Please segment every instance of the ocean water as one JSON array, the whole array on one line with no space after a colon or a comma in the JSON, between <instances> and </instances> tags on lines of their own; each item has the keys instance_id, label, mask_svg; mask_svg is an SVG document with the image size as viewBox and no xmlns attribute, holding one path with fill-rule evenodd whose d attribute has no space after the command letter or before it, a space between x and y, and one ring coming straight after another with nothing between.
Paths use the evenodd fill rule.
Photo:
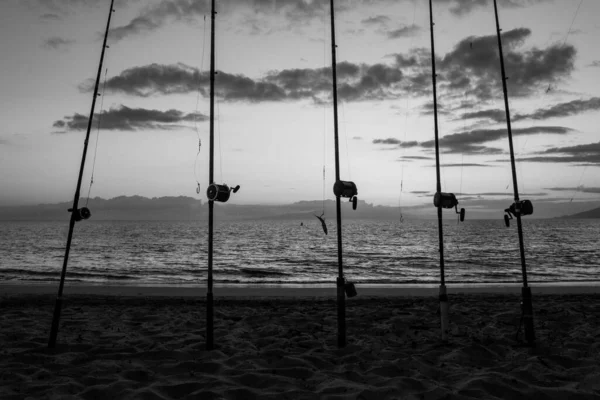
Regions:
<instances>
[{"instance_id":1,"label":"ocean water","mask_svg":"<svg viewBox=\"0 0 600 400\"><path fill-rule=\"evenodd\" d=\"M207 223L164 221L89 221L76 224L67 271L67 282L82 282L98 284L185 284L206 282L207 273ZM214 280L223 283L334 283L338 272L335 218L328 218L329 236L324 235L318 220L308 221L271 221L215 222L214 257ZM343 221L343 249L344 271L347 278L358 283L439 283L438 233L436 220L411 220L402 222L366 221ZM530 282L590 281L600 280L600 220L523 220L528 277ZM516 222L507 229L500 217L496 220L468 220L460 224L454 219L444 220L446 283L521 282L521 269ZM60 222L1 222L0 227L0 282L59 282L68 230L68 221Z\"/></svg>"}]
</instances>

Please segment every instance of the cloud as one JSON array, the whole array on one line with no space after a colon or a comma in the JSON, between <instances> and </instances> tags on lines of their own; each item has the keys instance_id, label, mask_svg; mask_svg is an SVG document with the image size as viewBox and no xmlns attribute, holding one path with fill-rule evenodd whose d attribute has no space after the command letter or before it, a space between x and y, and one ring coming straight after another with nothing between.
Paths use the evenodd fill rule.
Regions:
<instances>
[{"instance_id":1,"label":"cloud","mask_svg":"<svg viewBox=\"0 0 600 400\"><path fill-rule=\"evenodd\" d=\"M178 94L194 92L198 90L204 96L208 96L209 72L200 73L198 69L181 64L169 65L152 64L141 67L136 67L125 70L119 75L111 78L106 82L106 89L113 92L119 92L134 96L145 97L155 95ZM216 77L216 95L229 101L247 101L254 102L283 100L286 96L283 90L272 83L256 81L240 74L236 75L219 71ZM86 91L92 90L88 85L80 85L80 89Z\"/></svg>"},{"instance_id":2,"label":"cloud","mask_svg":"<svg viewBox=\"0 0 600 400\"><path fill-rule=\"evenodd\" d=\"M467 132L458 133L447 135L439 139L439 145L448 153L489 154L498 154L503 152L500 149L483 146L483 144L507 138L507 130L503 128L498 129L477 129ZM570 133L572 129L558 126L534 126L532 127L511 129L514 136L542 134L553 134L564 135ZM434 139L420 144L423 147L433 147L435 143Z\"/></svg>"},{"instance_id":3,"label":"cloud","mask_svg":"<svg viewBox=\"0 0 600 400\"><path fill-rule=\"evenodd\" d=\"M404 156L399 158L395 161L403 162L403 161L422 160L432 160L433 158L434 157L424 156Z\"/></svg>"},{"instance_id":4,"label":"cloud","mask_svg":"<svg viewBox=\"0 0 600 400\"><path fill-rule=\"evenodd\" d=\"M142 108L131 108L121 105L118 107L112 108L99 114L94 114L94 121L100 124L100 128L106 130L119 130L130 131L144 129L172 129L179 124L185 122L204 121L208 118L204 115L199 113L192 113L186 114L180 111L173 109L165 111L144 109ZM71 131L77 131L86 130L88 125L88 116L76 113L72 116L65 116L64 119L55 121L53 125L54 128L65 129Z\"/></svg>"},{"instance_id":5,"label":"cloud","mask_svg":"<svg viewBox=\"0 0 600 400\"><path fill-rule=\"evenodd\" d=\"M595 97L585 100L575 100L563 103L560 103L545 109L539 109L530 114L518 116L521 119L532 119L541 120L550 118L571 116L588 111L600 110L600 97Z\"/></svg>"},{"instance_id":6,"label":"cloud","mask_svg":"<svg viewBox=\"0 0 600 400\"><path fill-rule=\"evenodd\" d=\"M387 138L385 139L375 139L371 142L374 144L397 145L399 145L402 143L399 139L391 138Z\"/></svg>"},{"instance_id":7,"label":"cloud","mask_svg":"<svg viewBox=\"0 0 600 400\"><path fill-rule=\"evenodd\" d=\"M459 119L488 119L494 122L506 122L506 115L505 110L497 109L486 109L488 110L483 110L472 112L468 112L461 115ZM514 120L514 116L511 116L511 120L515 121Z\"/></svg>"},{"instance_id":8,"label":"cloud","mask_svg":"<svg viewBox=\"0 0 600 400\"><path fill-rule=\"evenodd\" d=\"M491 6L493 0L438 0L438 2L445 2L450 4L450 12L457 16L463 16L479 8L485 8ZM504 8L522 8L537 3L551 1L549 0L502 0L498 2Z\"/></svg>"},{"instance_id":9,"label":"cloud","mask_svg":"<svg viewBox=\"0 0 600 400\"><path fill-rule=\"evenodd\" d=\"M253 79L240 74L231 74L219 71L216 77L216 96L229 101L240 101L255 102L311 99L319 104L331 97L331 68L326 68L306 69L288 69L269 72L263 79ZM157 95L189 93L199 91L204 96L208 96L209 72L200 73L198 69L180 63L168 65L154 64L126 69L120 74L106 81L106 90L142 97ZM402 74L398 68L382 64L369 65L341 62L337 64L338 86L338 94L341 100L352 101L378 100L396 97ZM91 91L92 85L87 81L79 86L81 91Z\"/></svg>"},{"instance_id":10,"label":"cloud","mask_svg":"<svg viewBox=\"0 0 600 400\"><path fill-rule=\"evenodd\" d=\"M381 100L392 98L396 98L399 92L399 86L403 76L399 68L379 63L371 65L346 62L339 62L336 67L338 82L338 94L341 99L347 101ZM331 67L315 69L288 69L269 73L264 80L277 85L287 92L287 97L292 99L307 98L318 99L323 102L323 98L329 98L331 90Z\"/></svg>"},{"instance_id":11,"label":"cloud","mask_svg":"<svg viewBox=\"0 0 600 400\"><path fill-rule=\"evenodd\" d=\"M174 20L189 20L191 17L210 14L210 6L208 1L182 0L163 0L160 3L145 7L137 16L124 25L112 28L109 33L109 37L115 41L121 40L129 36L148 33L157 29Z\"/></svg>"},{"instance_id":12,"label":"cloud","mask_svg":"<svg viewBox=\"0 0 600 400\"><path fill-rule=\"evenodd\" d=\"M468 95L475 97L479 101L502 97L502 83L496 34L486 36L470 36L458 42L451 51L442 56L436 56L439 90L448 96L461 97ZM528 28L518 28L502 33L504 58L508 79L509 97L522 97L531 96L547 88L548 84L553 84L570 77L573 70L576 51L572 45L554 45L540 49L536 47L528 49L520 49L532 33ZM431 96L431 51L427 48L416 48L404 54L391 54L397 67L401 69L405 77L403 88L408 93L414 96Z\"/></svg>"},{"instance_id":13,"label":"cloud","mask_svg":"<svg viewBox=\"0 0 600 400\"><path fill-rule=\"evenodd\" d=\"M532 33L528 28L518 28L502 33L502 37L505 67L508 78L509 96L529 96L539 91L542 84L554 83L569 76L574 68L574 62L576 51L572 45L553 45L543 49L534 48L521 51L517 50ZM448 53L443 58L439 66L440 84L446 84L449 89L458 89L475 95L481 99L489 99L501 92L500 63L496 35L473 37L464 38Z\"/></svg>"},{"instance_id":14,"label":"cloud","mask_svg":"<svg viewBox=\"0 0 600 400\"><path fill-rule=\"evenodd\" d=\"M458 163L451 163L447 164L445 163L441 165L444 167L442 168L453 167L496 167L493 165L484 164L476 163L466 163L462 164ZM434 165L430 165L427 167L436 167L435 163Z\"/></svg>"},{"instance_id":15,"label":"cloud","mask_svg":"<svg viewBox=\"0 0 600 400\"><path fill-rule=\"evenodd\" d=\"M67 47L76 41L73 40L65 39L58 37L52 37L48 39L42 44L42 48L58 50Z\"/></svg>"},{"instance_id":16,"label":"cloud","mask_svg":"<svg viewBox=\"0 0 600 400\"><path fill-rule=\"evenodd\" d=\"M558 153L565 154L577 155L586 154L600 154L600 142L596 143L584 144L579 145L563 147L554 147L537 153L539 154L554 154Z\"/></svg>"},{"instance_id":17,"label":"cloud","mask_svg":"<svg viewBox=\"0 0 600 400\"><path fill-rule=\"evenodd\" d=\"M543 120L551 118L565 117L580 114L589 111L593 111L600 110L600 97L595 97L588 99L579 99L561 103L548 107L538 109L529 114L515 114L511 115L511 121L516 121L530 119L539 120ZM505 122L505 111L500 109L489 109L485 110L464 113L459 119L488 119L494 122Z\"/></svg>"},{"instance_id":18,"label":"cloud","mask_svg":"<svg viewBox=\"0 0 600 400\"><path fill-rule=\"evenodd\" d=\"M583 185L581 185L577 187L560 187L544 188L544 190L559 191L565 191L572 192L574 191L586 193L600 193L600 187L587 187L587 188Z\"/></svg>"},{"instance_id":19,"label":"cloud","mask_svg":"<svg viewBox=\"0 0 600 400\"><path fill-rule=\"evenodd\" d=\"M431 100L424 104L420 107L421 109L420 114L423 115L433 115L434 113L434 107L433 100ZM446 105L438 103L437 104L437 111L438 115L443 114L443 115L450 114L451 111L447 109ZM430 93L431 95L432 97L432 93Z\"/></svg>"},{"instance_id":20,"label":"cloud","mask_svg":"<svg viewBox=\"0 0 600 400\"><path fill-rule=\"evenodd\" d=\"M414 25L409 25L403 26L397 29L386 32L386 36L390 39L394 39L408 37L412 37L418 35L422 29L418 26L413 24Z\"/></svg>"},{"instance_id":21,"label":"cloud","mask_svg":"<svg viewBox=\"0 0 600 400\"><path fill-rule=\"evenodd\" d=\"M198 69L190 67L184 64L164 65L154 63L146 66L129 68L123 71L120 75L112 77L106 81L106 90L141 97L146 97L155 94L168 94L187 93L195 91L200 88L203 95L207 95L205 91L208 85L209 80L208 73L200 74ZM92 91L92 86L87 82L79 86L81 91Z\"/></svg>"},{"instance_id":22,"label":"cloud","mask_svg":"<svg viewBox=\"0 0 600 400\"><path fill-rule=\"evenodd\" d=\"M583 166L600 166L600 142L593 143L561 147L554 147L534 153L538 155L530 157L519 158L519 161L549 163L582 163Z\"/></svg>"},{"instance_id":23,"label":"cloud","mask_svg":"<svg viewBox=\"0 0 600 400\"><path fill-rule=\"evenodd\" d=\"M63 18L59 15L54 13L46 13L40 16L41 21L42 20L49 21L57 21L62 19Z\"/></svg>"},{"instance_id":24,"label":"cloud","mask_svg":"<svg viewBox=\"0 0 600 400\"><path fill-rule=\"evenodd\" d=\"M389 22L392 20L387 16L383 15L376 15L378 16L369 17L360 21L364 25L371 26L375 25L376 26L384 26Z\"/></svg>"},{"instance_id":25,"label":"cloud","mask_svg":"<svg viewBox=\"0 0 600 400\"><path fill-rule=\"evenodd\" d=\"M57 19L62 19L62 16L72 14L76 11L77 8L101 8L108 13L108 6L110 2L106 2L94 0L37 0L38 4L45 9L51 11L51 13L43 14L42 19L50 20ZM115 0L114 9L123 9L130 4L139 2L141 0Z\"/></svg>"},{"instance_id":26,"label":"cloud","mask_svg":"<svg viewBox=\"0 0 600 400\"><path fill-rule=\"evenodd\" d=\"M600 60L596 60L594 61L590 64L588 65L591 67L596 67L600 68Z\"/></svg>"},{"instance_id":27,"label":"cloud","mask_svg":"<svg viewBox=\"0 0 600 400\"><path fill-rule=\"evenodd\" d=\"M500 154L504 152L502 149L487 146L484 144L507 138L507 132L505 128L499 129L476 129L465 132L451 134L444 136L439 139L439 147L445 153L463 154L486 155ZM570 133L572 130L568 128L557 126L532 126L534 127L512 129L512 132L514 136L540 134L553 134L564 135ZM435 146L435 140L431 140L420 142L415 141L403 142L393 138L386 139L374 139L373 144L383 144L396 145L400 148L412 148L419 147L425 149L433 149Z\"/></svg>"},{"instance_id":28,"label":"cloud","mask_svg":"<svg viewBox=\"0 0 600 400\"><path fill-rule=\"evenodd\" d=\"M160 3L146 7L134 18L128 23L111 30L110 35L113 40L120 40L133 35L150 33L174 21L190 21L194 18L201 16L210 16L210 2L206 0L162 0ZM230 15L234 12L247 15L252 13L273 16L282 16L290 23L294 25L317 18L321 18L324 12L329 6L327 2L321 1L291 0L251 0L245 1L232 0L219 2L217 13L221 15ZM253 18L245 20L252 25ZM262 18L262 25L266 24L266 19ZM338 7L341 12L345 7Z\"/></svg>"},{"instance_id":29,"label":"cloud","mask_svg":"<svg viewBox=\"0 0 600 400\"><path fill-rule=\"evenodd\" d=\"M360 140L364 139L360 136L355 136L351 138L354 140Z\"/></svg>"}]
</instances>

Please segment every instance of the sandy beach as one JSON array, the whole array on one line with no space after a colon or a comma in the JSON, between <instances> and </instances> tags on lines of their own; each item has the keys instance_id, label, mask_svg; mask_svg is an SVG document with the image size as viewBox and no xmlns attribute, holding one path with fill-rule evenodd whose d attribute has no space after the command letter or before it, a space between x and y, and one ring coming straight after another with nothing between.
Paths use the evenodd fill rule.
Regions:
<instances>
[{"instance_id":1,"label":"sandy beach","mask_svg":"<svg viewBox=\"0 0 600 400\"><path fill-rule=\"evenodd\" d=\"M440 341L437 298L422 290L420 295L398 295L399 291L377 291L378 295L359 288L359 296L347 300L348 347L338 350L336 303L331 288L328 297L308 291L290 292L263 289L261 296L243 290L232 296L215 295L215 350L205 351L205 303L202 295L186 295L175 287L159 293L137 289L107 290L66 287L57 347L49 350L47 344L56 287L38 285L19 291L17 286L0 286L0 398L166 399L177 398L217 399L505 399L600 399L600 295L598 291L555 288L548 293L533 291L537 346L531 349L515 340L520 314L518 289L476 292L450 290L451 339L446 345Z\"/></svg>"}]
</instances>

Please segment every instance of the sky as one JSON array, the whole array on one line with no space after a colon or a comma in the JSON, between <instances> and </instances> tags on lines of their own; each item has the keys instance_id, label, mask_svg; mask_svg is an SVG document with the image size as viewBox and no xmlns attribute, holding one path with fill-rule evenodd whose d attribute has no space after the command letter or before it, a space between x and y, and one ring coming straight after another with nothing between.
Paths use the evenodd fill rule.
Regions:
<instances>
[{"instance_id":1,"label":"sky","mask_svg":"<svg viewBox=\"0 0 600 400\"><path fill-rule=\"evenodd\" d=\"M242 186L229 202L241 204L283 204L301 200L332 199L335 176L331 67L330 9L328 0L217 0L216 31L215 182ZM116 0L112 19L81 190L81 196L110 198L122 195L207 197L209 155L209 97L210 21L209 2L186 0ZM429 9L427 0L340 0L335 2L338 88L340 175L357 184L359 199L378 205L406 206L431 203L436 187ZM0 6L0 183L0 205L51 203L72 199L75 191L110 0L4 0ZM600 134L597 121L600 114L600 53L598 49L600 2L591 0L498 0L520 195L535 201L600 201ZM492 0L437 0L433 1L442 191L456 193L461 204L512 197L512 177Z\"/></svg>"}]
</instances>

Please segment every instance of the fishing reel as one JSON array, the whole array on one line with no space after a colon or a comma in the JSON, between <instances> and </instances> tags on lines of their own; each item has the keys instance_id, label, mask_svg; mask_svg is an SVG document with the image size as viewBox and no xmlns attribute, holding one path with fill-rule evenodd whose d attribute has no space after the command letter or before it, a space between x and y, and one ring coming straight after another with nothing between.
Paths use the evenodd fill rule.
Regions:
<instances>
[{"instance_id":1,"label":"fishing reel","mask_svg":"<svg viewBox=\"0 0 600 400\"><path fill-rule=\"evenodd\" d=\"M90 210L86 207L81 208L74 211L73 210L72 208L68 209L68 212L72 212L74 218L76 222L78 222L82 220L86 220L90 218L91 214Z\"/></svg>"},{"instance_id":2,"label":"fishing reel","mask_svg":"<svg viewBox=\"0 0 600 400\"><path fill-rule=\"evenodd\" d=\"M357 206L357 187L355 183L350 181L343 181L339 180L334 183L333 190L335 196L340 197L349 198L349 200L352 204L353 210L356 210Z\"/></svg>"},{"instance_id":3,"label":"fishing reel","mask_svg":"<svg viewBox=\"0 0 600 400\"><path fill-rule=\"evenodd\" d=\"M508 208L504 210L506 214L504 215L504 219L506 227L510 227L510 220L519 215L524 216L533 214L533 206L531 201L527 200L523 200L514 203Z\"/></svg>"},{"instance_id":4,"label":"fishing reel","mask_svg":"<svg viewBox=\"0 0 600 400\"><path fill-rule=\"evenodd\" d=\"M228 202L231 192L236 193L240 188L239 184L235 188L231 188L225 184L221 185L215 184L213 183L208 187L207 192L207 196L210 201Z\"/></svg>"},{"instance_id":5,"label":"fishing reel","mask_svg":"<svg viewBox=\"0 0 600 400\"><path fill-rule=\"evenodd\" d=\"M459 212L458 207L458 201L453 193L449 193L437 192L434 197L434 207L440 207L448 209L455 208L456 213L460 215L460 221L463 222L465 217L465 209L461 208Z\"/></svg>"}]
</instances>

